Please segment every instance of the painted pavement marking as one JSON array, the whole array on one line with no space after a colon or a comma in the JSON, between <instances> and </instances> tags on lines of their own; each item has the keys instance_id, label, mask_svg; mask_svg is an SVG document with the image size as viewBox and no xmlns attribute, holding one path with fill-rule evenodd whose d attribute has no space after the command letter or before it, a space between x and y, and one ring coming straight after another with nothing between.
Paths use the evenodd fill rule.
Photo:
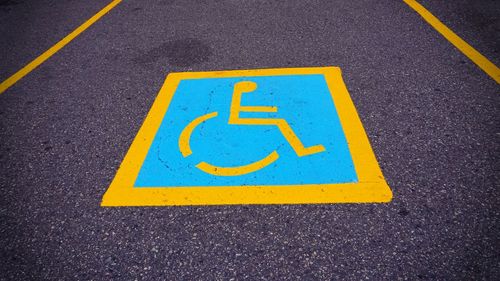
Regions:
<instances>
[{"instance_id":1,"label":"painted pavement marking","mask_svg":"<svg viewBox=\"0 0 500 281\"><path fill-rule=\"evenodd\" d=\"M298 68L175 73L169 74L142 126L134 140L109 188L103 197L102 206L161 206L184 205L265 204L360 203L367 202L387 202L392 199L392 193L383 176L362 125L342 79L340 69L335 67L317 67L313 68Z\"/></svg>"},{"instance_id":2,"label":"painted pavement marking","mask_svg":"<svg viewBox=\"0 0 500 281\"><path fill-rule=\"evenodd\" d=\"M407 4L413 9L428 23L434 28L444 37L465 55L485 72L498 83L500 83L500 69L470 45L461 38L445 25L429 11L415 0L402 0Z\"/></svg>"},{"instance_id":3,"label":"painted pavement marking","mask_svg":"<svg viewBox=\"0 0 500 281\"><path fill-rule=\"evenodd\" d=\"M89 19L84 23L53 46L31 62L7 79L0 84L0 95L4 92L10 87L25 76L65 46L93 24L122 1L123 0L114 0L96 14Z\"/></svg>"}]
</instances>

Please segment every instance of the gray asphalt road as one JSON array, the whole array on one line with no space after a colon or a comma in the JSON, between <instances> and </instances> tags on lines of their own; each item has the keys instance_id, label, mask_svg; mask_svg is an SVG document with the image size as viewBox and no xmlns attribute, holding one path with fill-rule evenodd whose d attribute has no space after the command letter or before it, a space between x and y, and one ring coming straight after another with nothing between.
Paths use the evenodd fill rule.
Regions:
<instances>
[{"instance_id":1,"label":"gray asphalt road","mask_svg":"<svg viewBox=\"0 0 500 281\"><path fill-rule=\"evenodd\" d=\"M75 40L0 96L0 280L148 280L279 279L302 280L326 279L341 280L497 280L500 275L500 188L499 158L500 152L499 85L456 49L403 2L394 0L278 1L181 1L125 0ZM168 72L303 66L340 66L347 86L395 199L388 204L123 208L100 208L100 201L147 113ZM107 4L103 1L40 1L0 0L0 80L4 80ZM500 61L498 44L500 5L492 1L451 1L425 0L421 3L497 65Z\"/></svg>"}]
</instances>

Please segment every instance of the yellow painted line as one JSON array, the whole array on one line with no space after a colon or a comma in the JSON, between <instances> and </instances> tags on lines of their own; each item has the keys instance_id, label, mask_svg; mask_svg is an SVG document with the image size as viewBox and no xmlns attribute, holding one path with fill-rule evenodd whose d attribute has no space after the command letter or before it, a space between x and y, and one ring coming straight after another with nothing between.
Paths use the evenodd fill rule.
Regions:
<instances>
[{"instance_id":1,"label":"yellow painted line","mask_svg":"<svg viewBox=\"0 0 500 281\"><path fill-rule=\"evenodd\" d=\"M10 87L37 67L61 49L75 38L98 20L123 0L114 0L96 14L89 19L84 23L53 46L31 62L7 79L0 84L0 95L4 92Z\"/></svg>"},{"instance_id":2,"label":"yellow painted line","mask_svg":"<svg viewBox=\"0 0 500 281\"><path fill-rule=\"evenodd\" d=\"M218 116L218 112L214 112L201 116L197 118L187 125L181 133L178 142L180 151L184 157L189 157L192 153L192 151L190 147L190 142L189 142L192 134L195 128L205 121L215 117Z\"/></svg>"},{"instance_id":3,"label":"yellow painted line","mask_svg":"<svg viewBox=\"0 0 500 281\"><path fill-rule=\"evenodd\" d=\"M213 165L206 162L201 162L195 166L206 173L218 176L237 176L246 174L257 171L273 163L279 158L279 155L275 150L268 155L264 158L252 163L246 165L234 167L222 167Z\"/></svg>"},{"instance_id":4,"label":"yellow painted line","mask_svg":"<svg viewBox=\"0 0 500 281\"><path fill-rule=\"evenodd\" d=\"M437 18L420 4L414 0L402 0L407 4L419 14L433 27L441 34L451 43L485 72L498 83L500 83L500 72L499 68L490 61L457 35L445 25Z\"/></svg>"}]
</instances>

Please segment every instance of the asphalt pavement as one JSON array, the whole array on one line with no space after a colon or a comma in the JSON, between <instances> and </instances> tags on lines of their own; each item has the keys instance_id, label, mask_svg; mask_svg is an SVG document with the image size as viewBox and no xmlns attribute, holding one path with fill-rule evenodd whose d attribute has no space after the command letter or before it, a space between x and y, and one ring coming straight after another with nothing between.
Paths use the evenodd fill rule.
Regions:
<instances>
[{"instance_id":1,"label":"asphalt pavement","mask_svg":"<svg viewBox=\"0 0 500 281\"><path fill-rule=\"evenodd\" d=\"M500 86L451 44L401 0L274 1L195 1L125 0L43 64L0 95L0 280L447 280L498 280L500 273ZM100 202L151 106L167 74L172 72L314 66L340 66L348 89L394 197L388 204L278 205L102 208ZM0 81L4 80L107 5L106 1L2 0L0 6ZM500 4L495 1L455 1L421 0L421 4L494 63L500 66L499 41Z\"/></svg>"}]
</instances>

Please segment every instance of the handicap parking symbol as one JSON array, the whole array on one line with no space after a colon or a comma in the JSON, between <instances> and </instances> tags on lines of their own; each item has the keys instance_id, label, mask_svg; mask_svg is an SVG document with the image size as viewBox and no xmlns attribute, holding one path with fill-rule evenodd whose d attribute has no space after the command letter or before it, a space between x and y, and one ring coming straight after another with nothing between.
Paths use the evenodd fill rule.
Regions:
<instances>
[{"instance_id":1,"label":"handicap parking symbol","mask_svg":"<svg viewBox=\"0 0 500 281\"><path fill-rule=\"evenodd\" d=\"M102 206L195 205L248 204L288 204L370 202L388 202L392 194L384 179L353 104L342 80L340 69L331 67L297 68L207 72L175 73L168 76L145 121L103 199Z\"/></svg>"}]
</instances>

